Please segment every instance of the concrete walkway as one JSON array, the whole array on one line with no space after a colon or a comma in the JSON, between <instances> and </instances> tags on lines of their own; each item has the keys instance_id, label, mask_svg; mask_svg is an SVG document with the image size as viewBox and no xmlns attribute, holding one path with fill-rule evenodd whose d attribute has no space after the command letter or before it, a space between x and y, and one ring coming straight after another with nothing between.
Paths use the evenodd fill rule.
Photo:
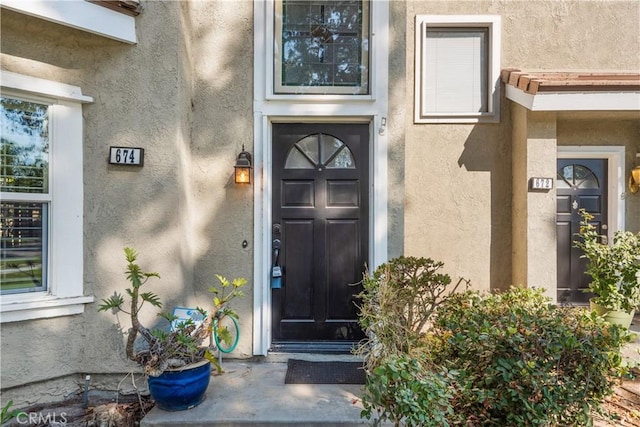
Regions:
<instances>
[{"instance_id":1,"label":"concrete walkway","mask_svg":"<svg viewBox=\"0 0 640 427\"><path fill-rule=\"evenodd\" d=\"M141 427L164 427L175 426L208 427L219 426L223 427L288 426L323 426L330 427L371 425L359 417L362 406L360 397L363 385L320 385L284 384L288 358L311 360L358 360L349 355L273 354L266 358L255 361L223 361L224 374L212 377L205 399L199 406L186 411L168 412L155 408L142 420Z\"/></svg>"},{"instance_id":2,"label":"concrete walkway","mask_svg":"<svg viewBox=\"0 0 640 427\"><path fill-rule=\"evenodd\" d=\"M197 407L186 411L168 412L155 408L142 420L141 427L167 427L172 426L199 427L318 426L331 427L372 425L365 419L361 419L362 402L360 398L363 386L357 385L284 385L288 357L310 360L358 360L354 356L346 355L282 354L271 354L266 358L249 361L232 360L222 362L226 372L222 375L212 377L204 402ZM640 317L635 318L631 330L639 334L633 342L627 345L623 351L624 358L633 366L640 366ZM597 423L598 426L610 426L606 423Z\"/></svg>"}]
</instances>

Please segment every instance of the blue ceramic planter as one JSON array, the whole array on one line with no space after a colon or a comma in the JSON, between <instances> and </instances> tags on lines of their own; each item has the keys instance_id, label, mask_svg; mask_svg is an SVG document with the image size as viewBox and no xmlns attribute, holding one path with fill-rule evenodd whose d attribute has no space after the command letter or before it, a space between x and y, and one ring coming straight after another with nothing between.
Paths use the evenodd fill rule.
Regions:
<instances>
[{"instance_id":1,"label":"blue ceramic planter","mask_svg":"<svg viewBox=\"0 0 640 427\"><path fill-rule=\"evenodd\" d=\"M167 411L179 411L193 408L202 402L209 383L211 371L210 362L205 360L179 370L166 371L158 377L148 377L148 384L151 395L160 409Z\"/></svg>"}]
</instances>

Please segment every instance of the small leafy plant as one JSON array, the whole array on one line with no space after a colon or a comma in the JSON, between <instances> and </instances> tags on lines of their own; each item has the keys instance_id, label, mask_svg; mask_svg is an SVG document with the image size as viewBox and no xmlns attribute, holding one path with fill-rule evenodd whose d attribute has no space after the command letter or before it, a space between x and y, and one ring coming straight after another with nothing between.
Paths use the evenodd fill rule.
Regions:
<instances>
[{"instance_id":1,"label":"small leafy plant","mask_svg":"<svg viewBox=\"0 0 640 427\"><path fill-rule=\"evenodd\" d=\"M13 405L13 401L9 400L2 408L0 412L0 426L7 422L20 415L24 415L24 412L17 409L10 409Z\"/></svg>"},{"instance_id":2,"label":"small leafy plant","mask_svg":"<svg viewBox=\"0 0 640 427\"><path fill-rule=\"evenodd\" d=\"M588 259L586 272L591 278L588 290L596 295L593 301L609 310L619 310L630 312L636 309L640 303L640 233L634 234L629 231L619 230L614 233L613 241L611 245L603 243L603 236L599 235L596 228L592 223L594 216L583 209L579 212L582 217L579 236L573 243L585 253L581 257Z\"/></svg>"},{"instance_id":3,"label":"small leafy plant","mask_svg":"<svg viewBox=\"0 0 640 427\"><path fill-rule=\"evenodd\" d=\"M120 312L130 315L131 327L128 332L126 347L126 354L129 359L143 366L147 375L158 376L167 369L176 368L200 361L204 358L209 360L221 371L216 359L202 342L211 337L214 317L230 316L238 317L237 313L228 306L229 302L235 298L243 296L242 288L248 282L243 278L238 278L230 282L220 275L216 276L221 286L208 289L214 294L212 308L210 312L198 307L197 309L203 320L198 326L192 319L179 322L169 331L161 329L149 329L141 323L138 316L143 306L147 304L162 309L162 302L154 292L142 292L141 288L152 278L161 278L157 272L144 272L136 262L138 255L134 249L126 247L124 249L127 266L125 274L131 286L125 290L130 300L127 305L123 294L116 293L107 299L103 299L98 311L113 311L115 315ZM138 335L148 344L144 349L136 351L135 345ZM217 331L221 339L229 339L229 333L222 329ZM178 320L170 314L160 313L159 315L171 322Z\"/></svg>"}]
</instances>

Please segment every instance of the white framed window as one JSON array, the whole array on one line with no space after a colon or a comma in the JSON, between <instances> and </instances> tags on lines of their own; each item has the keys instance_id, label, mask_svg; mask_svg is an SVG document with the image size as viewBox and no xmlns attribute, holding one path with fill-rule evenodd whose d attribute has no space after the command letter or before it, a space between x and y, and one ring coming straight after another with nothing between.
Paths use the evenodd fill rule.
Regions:
<instances>
[{"instance_id":1,"label":"white framed window","mask_svg":"<svg viewBox=\"0 0 640 427\"><path fill-rule=\"evenodd\" d=\"M90 97L83 96L79 87L2 71L0 93L0 292L2 296L0 307L0 322L8 322L82 313L85 304L93 301L93 297L83 295L83 220L82 103L93 101Z\"/></svg>"},{"instance_id":2,"label":"white framed window","mask_svg":"<svg viewBox=\"0 0 640 427\"><path fill-rule=\"evenodd\" d=\"M500 76L500 45L501 23L500 16L488 15L470 15L460 16L438 15L416 15L415 70L415 113L414 122L419 123L460 123L499 122Z\"/></svg>"},{"instance_id":3,"label":"white framed window","mask_svg":"<svg viewBox=\"0 0 640 427\"><path fill-rule=\"evenodd\" d=\"M369 77L370 23L369 0L274 0L275 12L274 33L275 43L273 60L274 68L273 94L277 95L298 94L325 95L366 95L370 93Z\"/></svg>"}]
</instances>

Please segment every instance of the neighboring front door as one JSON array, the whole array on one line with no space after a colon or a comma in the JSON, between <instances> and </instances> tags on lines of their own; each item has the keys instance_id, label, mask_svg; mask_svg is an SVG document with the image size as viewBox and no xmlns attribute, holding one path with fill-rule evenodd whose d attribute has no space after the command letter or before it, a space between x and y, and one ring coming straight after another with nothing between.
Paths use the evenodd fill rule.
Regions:
<instances>
[{"instance_id":1,"label":"neighboring front door","mask_svg":"<svg viewBox=\"0 0 640 427\"><path fill-rule=\"evenodd\" d=\"M592 295L584 292L588 287L590 280L589 276L585 274L586 266L586 259L580 258L582 251L574 247L573 242L579 232L579 224L581 220L579 210L584 209L594 216L593 223L597 228L600 234L607 234L607 208L608 204L607 193L607 159L573 159L558 159L557 190L557 246L558 268L558 302L585 304Z\"/></svg>"},{"instance_id":2,"label":"neighboring front door","mask_svg":"<svg viewBox=\"0 0 640 427\"><path fill-rule=\"evenodd\" d=\"M368 186L369 170L369 124L317 124L273 124L273 222L272 235L280 246L276 261L282 272L281 288L272 289L272 348L312 349L316 346L347 345L362 338L363 334L357 324L357 295L362 289L359 284L367 261L369 228L369 199ZM275 250L272 256L272 263L276 263Z\"/></svg>"}]
</instances>

